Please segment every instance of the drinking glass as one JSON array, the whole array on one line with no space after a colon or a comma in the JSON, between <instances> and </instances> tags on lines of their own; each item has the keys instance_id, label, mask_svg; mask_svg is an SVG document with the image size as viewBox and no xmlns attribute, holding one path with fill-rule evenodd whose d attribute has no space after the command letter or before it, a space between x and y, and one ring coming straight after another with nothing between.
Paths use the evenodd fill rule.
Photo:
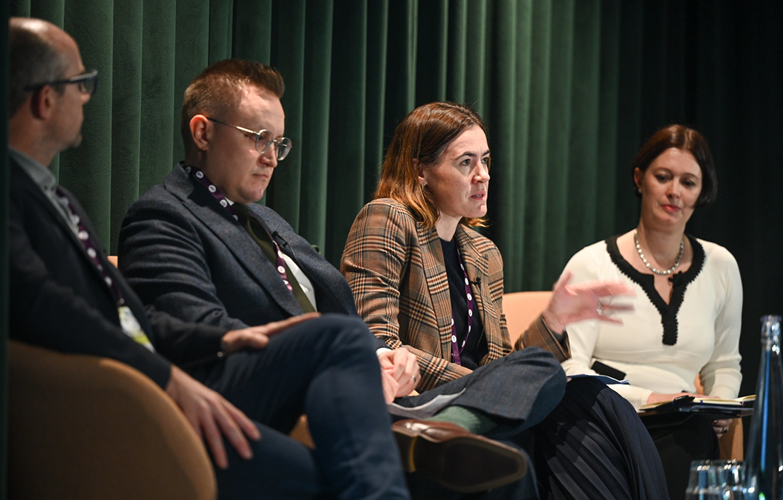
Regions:
<instances>
[{"instance_id":1,"label":"drinking glass","mask_svg":"<svg viewBox=\"0 0 783 500\"><path fill-rule=\"evenodd\" d=\"M750 500L745 493L744 478L745 468L742 461L732 460L712 461L719 464L719 472L723 484L724 494L724 499L729 500Z\"/></svg>"},{"instance_id":2,"label":"drinking glass","mask_svg":"<svg viewBox=\"0 0 783 500\"><path fill-rule=\"evenodd\" d=\"M689 482L685 496L686 500L745 500L743 486L744 468L742 462L730 460L704 460L702 461L693 461L691 465Z\"/></svg>"}]
</instances>

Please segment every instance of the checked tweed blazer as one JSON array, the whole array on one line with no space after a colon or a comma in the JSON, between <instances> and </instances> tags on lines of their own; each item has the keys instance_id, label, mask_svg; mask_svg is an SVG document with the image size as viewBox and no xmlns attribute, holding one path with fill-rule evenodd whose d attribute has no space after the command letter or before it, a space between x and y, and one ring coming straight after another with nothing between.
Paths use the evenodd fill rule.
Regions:
<instances>
[{"instance_id":1,"label":"checked tweed blazer","mask_svg":"<svg viewBox=\"0 0 783 500\"><path fill-rule=\"evenodd\" d=\"M391 199L378 199L367 204L356 217L348 237L341 264L341 271L352 289L359 313L374 334L393 349L405 345L418 357L422 379L416 388L420 391L427 390L470 373L469 369L451 362L451 303L447 276L440 242L436 230L424 228L405 205ZM512 351L502 306L503 288L503 264L501 254L493 242L461 224L455 235L482 321L489 352L480 362L482 366ZM539 319L535 321L513 348L520 349L526 346L536 346L552 352L560 360L568 358L568 352L557 342Z\"/></svg>"}]
</instances>

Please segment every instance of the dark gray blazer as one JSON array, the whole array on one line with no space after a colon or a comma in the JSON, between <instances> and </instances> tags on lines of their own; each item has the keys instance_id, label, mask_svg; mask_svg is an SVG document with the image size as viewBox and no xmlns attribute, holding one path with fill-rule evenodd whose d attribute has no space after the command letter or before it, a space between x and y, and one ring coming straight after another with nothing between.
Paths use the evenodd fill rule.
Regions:
<instances>
[{"instance_id":1,"label":"dark gray blazer","mask_svg":"<svg viewBox=\"0 0 783 500\"><path fill-rule=\"evenodd\" d=\"M119 242L119 264L121 270L143 301L182 319L235 329L281 320L304 312L283 283L274 266L265 256L246 230L198 183L177 164L161 185L154 186L131 206L123 221ZM252 204L247 207L254 213L277 242L281 250L292 258L313 283L319 312L357 315L351 290L340 273L317 253L307 241L295 233L292 227L273 210L262 205Z\"/></svg>"}]
</instances>

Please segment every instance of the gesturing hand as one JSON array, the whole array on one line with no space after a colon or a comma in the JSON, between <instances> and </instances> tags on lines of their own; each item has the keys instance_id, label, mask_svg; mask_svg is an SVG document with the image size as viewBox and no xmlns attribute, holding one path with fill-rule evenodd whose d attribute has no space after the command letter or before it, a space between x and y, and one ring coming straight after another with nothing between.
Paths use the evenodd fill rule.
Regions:
<instances>
[{"instance_id":1,"label":"gesturing hand","mask_svg":"<svg viewBox=\"0 0 783 500\"><path fill-rule=\"evenodd\" d=\"M415 388L420 378L418 361L415 355L403 347L397 349L388 351L384 351L377 357L381 366L384 395L387 403L392 402L395 398L410 394Z\"/></svg>"},{"instance_id":2,"label":"gesturing hand","mask_svg":"<svg viewBox=\"0 0 783 500\"><path fill-rule=\"evenodd\" d=\"M604 321L621 324L623 320L609 316L611 313L619 311L630 311L634 309L632 305L616 305L599 301L603 297L626 296L635 296L634 290L629 286L621 282L592 281L573 285L568 284L572 275L570 271L565 271L553 288L553 294L547 309L543 312L544 319L548 327L555 332L562 332L568 324L587 319L597 319Z\"/></svg>"},{"instance_id":3,"label":"gesturing hand","mask_svg":"<svg viewBox=\"0 0 783 500\"><path fill-rule=\"evenodd\" d=\"M241 350L245 348L251 348L260 349L266 347L271 336L282 331L308 320L318 317L320 313L309 313L296 316L284 320L238 330L233 330L228 332L222 337L221 344L223 351L227 354Z\"/></svg>"},{"instance_id":4,"label":"gesturing hand","mask_svg":"<svg viewBox=\"0 0 783 500\"><path fill-rule=\"evenodd\" d=\"M228 468L228 461L222 438L222 434L232 444L242 458L252 459L252 451L245 436L253 440L259 440L261 436L256 426L238 409L216 392L206 387L173 365L169 382L165 390L180 408L199 437L205 440L217 466L223 469Z\"/></svg>"}]
</instances>

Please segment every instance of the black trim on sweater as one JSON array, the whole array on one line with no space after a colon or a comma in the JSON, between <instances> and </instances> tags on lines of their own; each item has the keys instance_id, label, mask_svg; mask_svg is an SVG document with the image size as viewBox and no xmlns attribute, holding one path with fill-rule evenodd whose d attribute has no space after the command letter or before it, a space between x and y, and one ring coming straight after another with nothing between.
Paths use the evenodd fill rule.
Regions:
<instances>
[{"instance_id":1,"label":"black trim on sweater","mask_svg":"<svg viewBox=\"0 0 783 500\"><path fill-rule=\"evenodd\" d=\"M663 336L662 341L664 345L675 345L678 337L678 326L677 315L682 304L687 287L702 271L705 260L705 252L700 243L693 237L686 234L693 250L692 264L687 271L673 274L668 280L673 283L671 301L667 304L655 288L654 279L655 275L642 273L637 270L621 256L617 244L617 236L613 236L605 240L607 251L612 261L624 275L639 285L659 312L663 328Z\"/></svg>"}]
</instances>

